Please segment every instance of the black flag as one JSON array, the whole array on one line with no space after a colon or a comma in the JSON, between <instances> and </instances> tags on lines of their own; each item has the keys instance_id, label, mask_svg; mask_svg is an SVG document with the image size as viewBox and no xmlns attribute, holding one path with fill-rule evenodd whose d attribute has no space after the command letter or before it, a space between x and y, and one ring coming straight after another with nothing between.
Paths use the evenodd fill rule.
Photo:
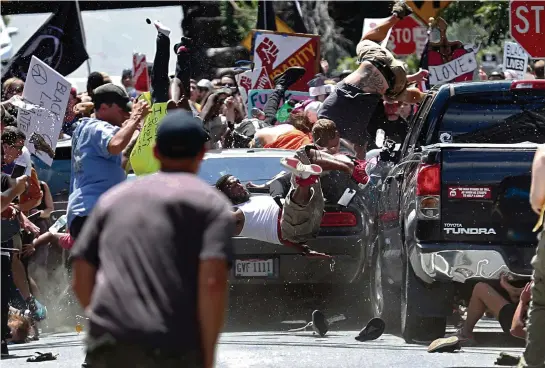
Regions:
<instances>
[{"instance_id":1,"label":"black flag","mask_svg":"<svg viewBox=\"0 0 545 368\"><path fill-rule=\"evenodd\" d=\"M276 24L276 18L274 9L273 5L273 1L260 0L258 3L258 15L257 20L256 29L262 30L277 31Z\"/></svg>"},{"instance_id":2,"label":"black flag","mask_svg":"<svg viewBox=\"0 0 545 368\"><path fill-rule=\"evenodd\" d=\"M302 11L298 0L294 0L293 2L292 0L294 10L292 19L293 29L296 33L307 33L307 30L305 25L303 19Z\"/></svg>"},{"instance_id":3,"label":"black flag","mask_svg":"<svg viewBox=\"0 0 545 368\"><path fill-rule=\"evenodd\" d=\"M80 20L76 3L74 1L66 2L58 2L58 8L35 33L30 38L10 60L6 66L2 71L1 79L2 83L8 78L15 77L25 80L28 69L33 55L47 64L52 68L64 76L71 74L89 58L84 45Z\"/></svg>"}]
</instances>

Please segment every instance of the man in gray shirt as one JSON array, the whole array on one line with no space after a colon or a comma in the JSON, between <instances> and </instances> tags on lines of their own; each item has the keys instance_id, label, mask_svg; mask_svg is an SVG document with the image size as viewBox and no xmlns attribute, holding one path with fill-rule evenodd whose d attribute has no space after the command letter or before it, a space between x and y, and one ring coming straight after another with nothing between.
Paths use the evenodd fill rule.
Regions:
<instances>
[{"instance_id":1,"label":"man in gray shirt","mask_svg":"<svg viewBox=\"0 0 545 368\"><path fill-rule=\"evenodd\" d=\"M154 153L162 166L159 173L121 184L102 195L71 251L74 258L74 290L90 320L87 363L92 367L213 367L215 345L223 324L227 290L227 278L232 256L231 236L234 232L234 223L229 202L223 195L196 176L205 152L205 143L210 139L200 120L189 113L182 111L166 115L159 125Z\"/></svg>"}]
</instances>

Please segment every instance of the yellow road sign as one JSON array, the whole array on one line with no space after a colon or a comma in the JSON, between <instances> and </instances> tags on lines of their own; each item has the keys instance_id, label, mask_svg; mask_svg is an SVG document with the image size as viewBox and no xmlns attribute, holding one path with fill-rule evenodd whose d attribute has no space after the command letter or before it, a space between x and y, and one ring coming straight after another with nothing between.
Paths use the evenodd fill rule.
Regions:
<instances>
[{"instance_id":1,"label":"yellow road sign","mask_svg":"<svg viewBox=\"0 0 545 368\"><path fill-rule=\"evenodd\" d=\"M413 12L420 18L425 22L428 23L430 17L436 17L438 12L448 6L452 1L432 1L429 0L425 1L406 1L406 4L409 5Z\"/></svg>"},{"instance_id":2,"label":"yellow road sign","mask_svg":"<svg viewBox=\"0 0 545 368\"><path fill-rule=\"evenodd\" d=\"M278 32L289 33L295 33L289 26L278 17L275 17L276 27ZM241 43L246 49L251 50L251 46L252 38L253 31L251 31L244 39Z\"/></svg>"}]
</instances>

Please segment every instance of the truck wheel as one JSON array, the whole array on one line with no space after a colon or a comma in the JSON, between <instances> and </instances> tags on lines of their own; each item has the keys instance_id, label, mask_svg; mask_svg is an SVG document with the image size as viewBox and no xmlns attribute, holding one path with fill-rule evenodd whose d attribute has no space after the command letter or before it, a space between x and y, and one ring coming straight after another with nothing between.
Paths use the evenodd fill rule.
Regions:
<instances>
[{"instance_id":1,"label":"truck wheel","mask_svg":"<svg viewBox=\"0 0 545 368\"><path fill-rule=\"evenodd\" d=\"M403 275L403 279L401 297L401 332L403 337L407 343L424 342L430 342L438 338L444 337L446 326L446 317L422 317L417 313L422 303L431 303L434 299L432 293L426 293L425 286L420 283L413 271L408 260L404 262L405 271ZM426 299L419 298L423 294L431 294Z\"/></svg>"},{"instance_id":2,"label":"truck wheel","mask_svg":"<svg viewBox=\"0 0 545 368\"><path fill-rule=\"evenodd\" d=\"M371 264L375 266L369 273L370 296L371 306L371 312L374 317L378 317L384 320L386 324L386 328L391 332L398 332L400 323L400 297L399 288L396 293L396 288L388 283L386 276L382 273L383 267L383 259L378 253L380 252L374 252L376 253L373 257L373 261Z\"/></svg>"}]
</instances>

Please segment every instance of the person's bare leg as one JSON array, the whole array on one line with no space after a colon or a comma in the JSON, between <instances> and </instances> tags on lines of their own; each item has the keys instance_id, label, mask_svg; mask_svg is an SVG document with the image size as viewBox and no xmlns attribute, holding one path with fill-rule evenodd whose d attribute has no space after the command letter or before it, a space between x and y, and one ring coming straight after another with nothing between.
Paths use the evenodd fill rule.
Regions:
<instances>
[{"instance_id":1,"label":"person's bare leg","mask_svg":"<svg viewBox=\"0 0 545 368\"><path fill-rule=\"evenodd\" d=\"M312 195L311 187L310 185L304 186L300 186L299 184L292 194L291 198L293 202L299 205L304 206L308 204L310 200Z\"/></svg>"},{"instance_id":2,"label":"person's bare leg","mask_svg":"<svg viewBox=\"0 0 545 368\"><path fill-rule=\"evenodd\" d=\"M476 324L482 317L487 310L491 311L493 315L497 318L501 309L508 303L500 294L489 285L485 283L480 282L475 285L467 310L467 317L463 327L463 334L467 337L472 337L473 331Z\"/></svg>"},{"instance_id":3,"label":"person's bare leg","mask_svg":"<svg viewBox=\"0 0 545 368\"><path fill-rule=\"evenodd\" d=\"M307 154L310 161L313 164L319 165L325 171L341 171L351 173L353 169L353 164L349 164L343 161L338 160L332 155L324 151L318 150L312 148L307 150Z\"/></svg>"},{"instance_id":4,"label":"person's bare leg","mask_svg":"<svg viewBox=\"0 0 545 368\"><path fill-rule=\"evenodd\" d=\"M368 40L373 41L379 43L383 41L386 37L390 29L394 27L400 20L397 16L393 15L385 20L385 22L380 24L363 35L362 40Z\"/></svg>"},{"instance_id":5,"label":"person's bare leg","mask_svg":"<svg viewBox=\"0 0 545 368\"><path fill-rule=\"evenodd\" d=\"M27 282L25 268L18 256L14 256L12 259L12 269L13 277L15 285L19 290L24 299L26 300L31 297L31 294L29 286Z\"/></svg>"}]
</instances>

